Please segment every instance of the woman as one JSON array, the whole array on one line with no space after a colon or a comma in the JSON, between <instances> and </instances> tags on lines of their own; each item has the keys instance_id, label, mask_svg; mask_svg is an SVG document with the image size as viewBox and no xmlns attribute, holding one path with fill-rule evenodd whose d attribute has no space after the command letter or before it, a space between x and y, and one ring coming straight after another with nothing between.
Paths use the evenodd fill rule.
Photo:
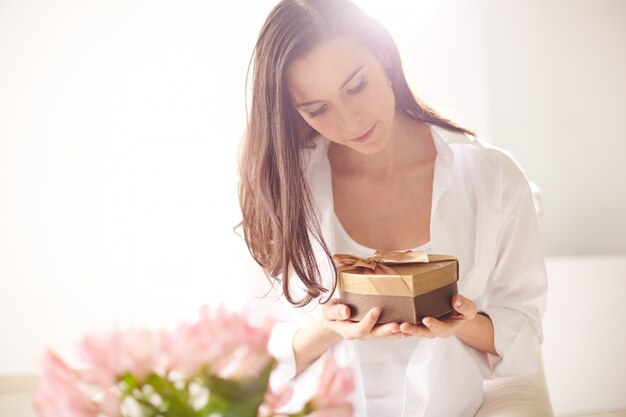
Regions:
<instances>
[{"instance_id":1,"label":"woman","mask_svg":"<svg viewBox=\"0 0 626 417\"><path fill-rule=\"evenodd\" d=\"M473 416L482 403L482 381L485 377L533 373L535 352L541 340L541 319L545 303L546 281L541 242L530 189L522 171L506 153L478 142L473 133L445 119L414 96L407 85L396 46L385 28L347 0L283 0L269 13L255 48L251 112L240 163L240 200L246 245L275 285L279 300L267 296L261 306L285 321L275 326L268 347L280 362L271 384L293 383L295 390L293 405L311 396L321 357L328 352L353 369L358 380L353 399L357 416ZM359 322L349 322L350 308L339 303L335 296L336 278L331 255L338 252L370 257L374 250L415 250L457 256L460 265L459 294L451 300L455 314L446 319L425 318L421 326L404 323L375 324L381 309L374 308Z\"/></svg>"}]
</instances>

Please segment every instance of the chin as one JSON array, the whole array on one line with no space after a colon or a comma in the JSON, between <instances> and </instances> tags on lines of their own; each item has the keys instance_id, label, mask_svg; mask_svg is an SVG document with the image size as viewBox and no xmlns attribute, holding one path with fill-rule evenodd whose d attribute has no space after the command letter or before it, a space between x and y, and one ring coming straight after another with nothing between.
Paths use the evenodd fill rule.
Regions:
<instances>
[{"instance_id":1,"label":"chin","mask_svg":"<svg viewBox=\"0 0 626 417\"><path fill-rule=\"evenodd\" d=\"M370 139L367 143L357 144L353 148L364 154L371 155L378 153L385 149L389 143L389 137L384 135L388 133L384 131L384 134L378 137L374 137Z\"/></svg>"}]
</instances>

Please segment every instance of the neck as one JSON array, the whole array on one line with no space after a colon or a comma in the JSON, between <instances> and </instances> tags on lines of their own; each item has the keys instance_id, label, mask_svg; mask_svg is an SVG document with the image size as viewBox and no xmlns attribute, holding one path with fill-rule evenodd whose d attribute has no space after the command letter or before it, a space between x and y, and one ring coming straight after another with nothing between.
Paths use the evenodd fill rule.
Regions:
<instances>
[{"instance_id":1,"label":"neck","mask_svg":"<svg viewBox=\"0 0 626 417\"><path fill-rule=\"evenodd\" d=\"M370 155L363 154L333 142L329 148L329 157L333 168L343 172L357 174L375 179L391 179L400 174L419 165L433 161L436 156L436 152L429 126L408 117L398 111L395 116L388 143L381 151Z\"/></svg>"}]
</instances>

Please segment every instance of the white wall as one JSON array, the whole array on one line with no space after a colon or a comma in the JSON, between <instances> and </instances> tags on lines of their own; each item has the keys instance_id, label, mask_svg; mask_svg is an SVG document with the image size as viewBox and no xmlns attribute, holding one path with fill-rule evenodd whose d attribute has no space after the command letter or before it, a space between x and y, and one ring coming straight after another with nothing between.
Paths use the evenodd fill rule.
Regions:
<instances>
[{"instance_id":1,"label":"white wall","mask_svg":"<svg viewBox=\"0 0 626 417\"><path fill-rule=\"evenodd\" d=\"M626 335L623 329L623 319L626 315L626 304L622 301L626 290L626 255L588 255L552 257L547 259L547 269L550 279L550 286L547 307L544 319L544 341L542 350L546 379L554 411L557 416L568 416L621 410L626 413Z\"/></svg>"},{"instance_id":2,"label":"white wall","mask_svg":"<svg viewBox=\"0 0 626 417\"><path fill-rule=\"evenodd\" d=\"M553 255L626 253L626 194L625 190L626 174L626 54L626 3L622 0L525 0L481 0L488 72L490 125L494 143L510 150L518 159L528 174L543 190L546 254Z\"/></svg>"},{"instance_id":3,"label":"white wall","mask_svg":"<svg viewBox=\"0 0 626 417\"><path fill-rule=\"evenodd\" d=\"M239 274L234 264L250 259L230 229L238 222L235 151L245 124L244 81L249 58L262 17L259 13L241 15L239 6L233 2L97 1L65 1L48 2L14 0L0 3L0 374L33 373L37 367L33 361L45 343L69 355L76 340L89 328L108 328L112 323L164 325L186 318L194 318L201 304L236 303Z\"/></svg>"}]
</instances>

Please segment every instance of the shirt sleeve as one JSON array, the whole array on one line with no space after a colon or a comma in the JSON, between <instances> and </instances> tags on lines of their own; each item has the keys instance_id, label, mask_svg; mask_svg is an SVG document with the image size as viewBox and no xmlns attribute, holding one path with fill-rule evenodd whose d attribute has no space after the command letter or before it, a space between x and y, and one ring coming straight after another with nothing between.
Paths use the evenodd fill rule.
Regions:
<instances>
[{"instance_id":1,"label":"shirt sleeve","mask_svg":"<svg viewBox=\"0 0 626 417\"><path fill-rule=\"evenodd\" d=\"M531 374L537 372L536 354L543 339L541 321L545 308L547 289L547 279L543 251L543 243L532 191L526 178L522 176L515 193L503 210L496 245L496 260L483 298L482 311L489 316L493 324L495 349L499 355L485 354L486 378L493 377Z\"/></svg>"}]
</instances>

